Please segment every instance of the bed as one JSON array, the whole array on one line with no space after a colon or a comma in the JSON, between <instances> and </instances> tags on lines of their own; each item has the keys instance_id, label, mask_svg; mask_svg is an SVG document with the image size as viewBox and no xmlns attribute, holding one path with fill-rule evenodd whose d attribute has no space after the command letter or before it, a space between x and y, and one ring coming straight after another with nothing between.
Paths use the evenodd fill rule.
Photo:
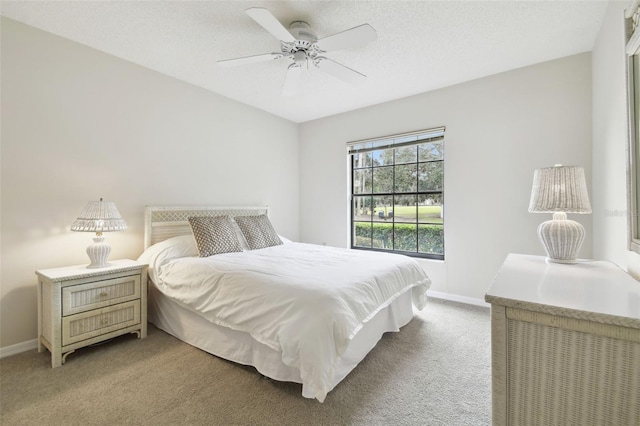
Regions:
<instances>
[{"instance_id":1,"label":"bed","mask_svg":"<svg viewBox=\"0 0 640 426\"><path fill-rule=\"evenodd\" d=\"M255 239L254 228L247 228L246 223L254 225L260 220L256 236L263 237L263 226L270 227L267 207L147 206L145 210L145 250L138 260L149 264L148 318L155 326L189 344L217 356L240 364L254 366L259 373L275 380L302 383L302 396L323 402L327 395L374 347L385 332L397 332L412 319L414 305L418 310L424 307L430 281L415 260L405 256L292 242L276 234L266 247ZM218 224L223 220L234 227L224 238L239 240L240 249L231 241L236 249L201 258L201 230L194 226L195 218ZM225 239L216 234L216 242Z\"/></svg>"}]
</instances>

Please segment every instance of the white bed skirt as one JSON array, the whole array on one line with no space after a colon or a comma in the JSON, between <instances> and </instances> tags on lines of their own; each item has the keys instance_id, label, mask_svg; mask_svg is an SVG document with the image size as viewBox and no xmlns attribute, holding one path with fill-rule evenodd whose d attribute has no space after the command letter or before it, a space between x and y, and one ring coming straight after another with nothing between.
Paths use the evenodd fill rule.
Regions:
<instances>
[{"instance_id":1,"label":"white bed skirt","mask_svg":"<svg viewBox=\"0 0 640 426\"><path fill-rule=\"evenodd\" d=\"M148 291L148 320L160 329L195 347L217 356L240 364L253 366L263 375L279 381L302 383L299 370L283 364L281 353L253 339L248 333L234 330L214 324L198 314L183 307L163 294L150 281ZM342 356L336 368L331 390L347 376L377 343L385 332L396 332L413 318L411 288L368 321L352 340L346 352ZM303 385L302 395L307 398L315 398Z\"/></svg>"}]
</instances>

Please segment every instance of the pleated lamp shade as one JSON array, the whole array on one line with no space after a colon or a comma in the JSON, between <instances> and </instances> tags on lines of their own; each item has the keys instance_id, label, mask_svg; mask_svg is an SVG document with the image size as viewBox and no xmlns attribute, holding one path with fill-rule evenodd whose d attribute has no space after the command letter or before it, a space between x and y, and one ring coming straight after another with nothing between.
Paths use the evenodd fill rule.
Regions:
<instances>
[{"instance_id":1,"label":"pleated lamp shade","mask_svg":"<svg viewBox=\"0 0 640 426\"><path fill-rule=\"evenodd\" d=\"M539 169L535 171L529 208L529 212L536 213L553 213L553 220L546 221L540 224L537 230L539 238L543 245L547 254L547 260L556 263L577 263L577 254L583 242L585 235L584 227L578 222L567 219L566 213L575 213L584 214L591 213L591 207L588 195L583 167L555 165L557 166Z\"/></svg>"},{"instance_id":2,"label":"pleated lamp shade","mask_svg":"<svg viewBox=\"0 0 640 426\"><path fill-rule=\"evenodd\" d=\"M102 198L98 201L90 201L86 206L80 215L71 226L71 231L84 232L96 232L96 236L93 238L94 244L87 247L87 253L91 261L87 268L100 268L109 266L107 260L110 254L111 248L102 235L103 232L109 232L127 230L127 225L120 215L117 208L113 202L103 201Z\"/></svg>"}]
</instances>

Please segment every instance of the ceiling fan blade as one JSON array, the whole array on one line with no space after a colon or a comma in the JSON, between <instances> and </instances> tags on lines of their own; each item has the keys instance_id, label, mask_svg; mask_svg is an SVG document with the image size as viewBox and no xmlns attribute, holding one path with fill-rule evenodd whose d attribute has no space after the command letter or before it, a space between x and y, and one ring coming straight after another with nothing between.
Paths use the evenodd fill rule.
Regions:
<instances>
[{"instance_id":1,"label":"ceiling fan blade","mask_svg":"<svg viewBox=\"0 0 640 426\"><path fill-rule=\"evenodd\" d=\"M294 36L266 9L262 8L250 8L245 10L246 13L259 24L279 40L289 42L294 42L295 40Z\"/></svg>"},{"instance_id":2,"label":"ceiling fan blade","mask_svg":"<svg viewBox=\"0 0 640 426\"><path fill-rule=\"evenodd\" d=\"M266 62L266 61L279 59L285 56L284 54L280 53L268 53L266 54L256 55L252 56L230 59L217 61L218 65L225 67L254 63L261 62Z\"/></svg>"},{"instance_id":3,"label":"ceiling fan blade","mask_svg":"<svg viewBox=\"0 0 640 426\"><path fill-rule=\"evenodd\" d=\"M317 57L314 62L317 67L339 79L351 84L358 84L366 80L366 76L337 62L325 57Z\"/></svg>"},{"instance_id":4,"label":"ceiling fan blade","mask_svg":"<svg viewBox=\"0 0 640 426\"><path fill-rule=\"evenodd\" d=\"M283 85L282 92L282 96L290 96L294 95L297 91L298 84L300 79L302 67L296 64L291 64L288 68Z\"/></svg>"},{"instance_id":5,"label":"ceiling fan blade","mask_svg":"<svg viewBox=\"0 0 640 426\"><path fill-rule=\"evenodd\" d=\"M325 52L330 50L356 48L363 46L377 39L377 34L374 28L368 24L364 24L359 26L324 38L316 42L316 46Z\"/></svg>"}]
</instances>

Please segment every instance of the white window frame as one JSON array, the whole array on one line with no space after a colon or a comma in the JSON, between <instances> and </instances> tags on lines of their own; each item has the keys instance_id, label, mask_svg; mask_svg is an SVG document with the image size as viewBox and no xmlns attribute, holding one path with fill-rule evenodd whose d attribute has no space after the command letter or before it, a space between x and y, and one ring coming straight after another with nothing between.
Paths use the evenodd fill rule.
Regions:
<instances>
[{"instance_id":1,"label":"white window frame","mask_svg":"<svg viewBox=\"0 0 640 426\"><path fill-rule=\"evenodd\" d=\"M633 0L625 11L625 29L627 76L628 136L627 163L627 195L628 207L627 211L628 223L628 246L629 250L640 253L640 174L639 170L640 164L640 68L640 0Z\"/></svg>"}]
</instances>

